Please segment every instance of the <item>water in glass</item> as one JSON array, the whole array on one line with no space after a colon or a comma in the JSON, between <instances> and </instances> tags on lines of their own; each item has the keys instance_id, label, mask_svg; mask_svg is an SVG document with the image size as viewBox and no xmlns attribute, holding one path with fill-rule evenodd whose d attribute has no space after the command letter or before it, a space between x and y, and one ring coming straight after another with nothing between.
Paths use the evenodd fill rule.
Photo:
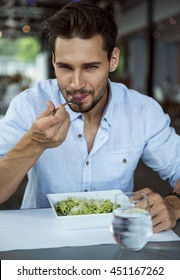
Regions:
<instances>
[{"instance_id":1,"label":"water in glass","mask_svg":"<svg viewBox=\"0 0 180 280\"><path fill-rule=\"evenodd\" d=\"M118 200L118 209L117 206L113 213L113 219L111 224L110 229L116 241L122 249L133 251L137 251L143 248L148 241L150 236L152 235L152 222L147 203L144 199L142 203L137 204L137 200L132 203L131 204L132 200L128 205L126 198L126 205L120 205ZM123 204L121 197L121 204ZM145 208L145 204L147 204L146 206Z\"/></svg>"}]
</instances>

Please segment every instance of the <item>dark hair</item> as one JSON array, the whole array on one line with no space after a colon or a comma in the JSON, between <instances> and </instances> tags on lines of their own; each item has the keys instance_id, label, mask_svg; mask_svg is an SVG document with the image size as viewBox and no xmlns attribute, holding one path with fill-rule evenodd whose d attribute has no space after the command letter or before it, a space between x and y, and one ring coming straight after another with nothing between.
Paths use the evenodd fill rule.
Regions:
<instances>
[{"instance_id":1,"label":"dark hair","mask_svg":"<svg viewBox=\"0 0 180 280\"><path fill-rule=\"evenodd\" d=\"M98 34L102 36L104 43L103 48L106 52L109 60L116 43L117 33L118 29L115 21L112 14L106 10L94 5L80 2L72 2L64 6L61 10L60 10L43 22L45 29L47 32L49 43L53 53L54 53L55 49L55 41L57 37L63 38L70 39L77 37L81 39L89 39Z\"/></svg>"}]
</instances>

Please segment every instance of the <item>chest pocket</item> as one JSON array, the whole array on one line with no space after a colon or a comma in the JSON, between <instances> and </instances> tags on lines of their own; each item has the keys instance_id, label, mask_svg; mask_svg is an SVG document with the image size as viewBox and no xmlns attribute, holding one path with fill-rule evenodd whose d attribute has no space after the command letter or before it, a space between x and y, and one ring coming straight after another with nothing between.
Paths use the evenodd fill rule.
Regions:
<instances>
[{"instance_id":1,"label":"chest pocket","mask_svg":"<svg viewBox=\"0 0 180 280\"><path fill-rule=\"evenodd\" d=\"M142 151L141 147L139 147L133 150L125 149L109 151L105 154L104 155L104 159L103 161L98 168L98 171L100 175L101 181L101 187L105 188L109 188L110 185L112 189L113 188L119 188L123 189L123 185L125 188L131 184L134 176L134 172L136 168L142 153Z\"/></svg>"}]
</instances>

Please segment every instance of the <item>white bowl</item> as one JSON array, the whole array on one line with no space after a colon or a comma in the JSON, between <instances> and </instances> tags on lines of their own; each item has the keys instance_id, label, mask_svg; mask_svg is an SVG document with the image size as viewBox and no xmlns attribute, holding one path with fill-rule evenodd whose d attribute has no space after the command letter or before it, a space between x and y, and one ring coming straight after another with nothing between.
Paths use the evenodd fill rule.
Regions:
<instances>
[{"instance_id":1,"label":"white bowl","mask_svg":"<svg viewBox=\"0 0 180 280\"><path fill-rule=\"evenodd\" d=\"M93 214L81 215L61 216L57 215L55 208L55 206L58 201L67 199L69 197L87 198L90 199L90 198L97 199L108 199L112 201L114 203L115 199L115 195L122 192L119 190L108 190L106 191L101 191L83 192L65 193L47 194L47 197L51 206L56 217L61 223L64 228L68 230L75 229L81 229L96 228L109 227L112 219L112 213Z\"/></svg>"}]
</instances>

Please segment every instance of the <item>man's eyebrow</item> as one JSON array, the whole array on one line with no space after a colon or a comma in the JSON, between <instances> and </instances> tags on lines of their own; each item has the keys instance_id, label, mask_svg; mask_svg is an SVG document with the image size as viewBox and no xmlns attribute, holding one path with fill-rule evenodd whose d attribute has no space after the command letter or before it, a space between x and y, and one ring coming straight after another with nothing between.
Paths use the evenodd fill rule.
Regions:
<instances>
[{"instance_id":1,"label":"man's eyebrow","mask_svg":"<svg viewBox=\"0 0 180 280\"><path fill-rule=\"evenodd\" d=\"M83 66L97 65L101 65L102 63L98 61L93 61L91 62L83 63ZM70 63L60 62L56 62L56 65L65 66L73 67L73 65L69 64Z\"/></svg>"},{"instance_id":2,"label":"man's eyebrow","mask_svg":"<svg viewBox=\"0 0 180 280\"><path fill-rule=\"evenodd\" d=\"M56 65L65 66L72 66L72 65L67 63L61 62L55 62Z\"/></svg>"},{"instance_id":3,"label":"man's eyebrow","mask_svg":"<svg viewBox=\"0 0 180 280\"><path fill-rule=\"evenodd\" d=\"M98 65L103 64L101 62L97 61L92 61L94 62L89 62L82 64L85 66L94 65Z\"/></svg>"}]
</instances>

